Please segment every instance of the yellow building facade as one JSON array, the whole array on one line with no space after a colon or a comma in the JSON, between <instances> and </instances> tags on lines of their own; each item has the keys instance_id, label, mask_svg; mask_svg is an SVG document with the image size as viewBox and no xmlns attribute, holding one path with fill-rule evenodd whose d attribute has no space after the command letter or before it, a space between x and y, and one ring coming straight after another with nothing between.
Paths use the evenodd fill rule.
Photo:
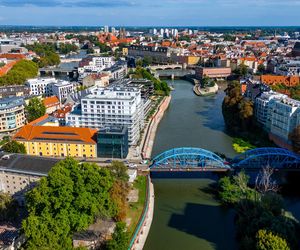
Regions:
<instances>
[{"instance_id":1,"label":"yellow building facade","mask_svg":"<svg viewBox=\"0 0 300 250\"><path fill-rule=\"evenodd\" d=\"M85 128L61 127L57 127L37 126L27 125L22 128L13 138L20 143L24 144L27 154L37 156L64 157L93 158L97 157L97 151L96 134L97 130L93 129Z\"/></svg>"}]
</instances>

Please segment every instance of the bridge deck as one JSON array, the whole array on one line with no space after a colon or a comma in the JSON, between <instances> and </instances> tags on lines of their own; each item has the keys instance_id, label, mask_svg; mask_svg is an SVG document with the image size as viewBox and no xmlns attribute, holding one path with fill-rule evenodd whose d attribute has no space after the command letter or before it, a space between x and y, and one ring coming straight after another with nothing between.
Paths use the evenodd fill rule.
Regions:
<instances>
[{"instance_id":1,"label":"bridge deck","mask_svg":"<svg viewBox=\"0 0 300 250\"><path fill-rule=\"evenodd\" d=\"M225 172L230 171L230 169L218 168L211 168L205 167L207 168L202 168L198 167L200 168L153 168L149 170L152 172Z\"/></svg>"}]
</instances>

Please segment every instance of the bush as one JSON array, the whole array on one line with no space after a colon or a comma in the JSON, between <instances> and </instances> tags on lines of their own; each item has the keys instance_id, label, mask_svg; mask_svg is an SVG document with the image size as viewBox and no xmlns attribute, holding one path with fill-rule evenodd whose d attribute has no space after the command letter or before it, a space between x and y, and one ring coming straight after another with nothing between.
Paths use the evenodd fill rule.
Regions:
<instances>
[{"instance_id":1,"label":"bush","mask_svg":"<svg viewBox=\"0 0 300 250\"><path fill-rule=\"evenodd\" d=\"M4 152L13 153L19 153L26 154L26 149L24 145L20 143L19 143L16 141L8 141L7 143L2 146L2 150L6 151Z\"/></svg>"},{"instance_id":2,"label":"bush","mask_svg":"<svg viewBox=\"0 0 300 250\"><path fill-rule=\"evenodd\" d=\"M287 250L291 249L289 248L287 243L286 240L276 235L275 235L271 232L269 232L265 230L259 230L256 237L257 237L257 242L256 249L259 250Z\"/></svg>"}]
</instances>

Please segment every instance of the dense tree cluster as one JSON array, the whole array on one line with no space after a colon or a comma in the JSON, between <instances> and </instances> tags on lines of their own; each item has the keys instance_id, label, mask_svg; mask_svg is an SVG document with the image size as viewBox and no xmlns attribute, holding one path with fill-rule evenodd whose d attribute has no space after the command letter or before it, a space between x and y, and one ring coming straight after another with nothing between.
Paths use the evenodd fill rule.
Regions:
<instances>
[{"instance_id":1,"label":"dense tree cluster","mask_svg":"<svg viewBox=\"0 0 300 250\"><path fill-rule=\"evenodd\" d=\"M147 79L153 82L154 84L154 88L157 94L162 95L169 95L170 93L170 89L166 81L161 81L153 76L153 75L144 68L140 67L137 67L133 75L131 76L134 78L141 79Z\"/></svg>"},{"instance_id":2,"label":"dense tree cluster","mask_svg":"<svg viewBox=\"0 0 300 250\"><path fill-rule=\"evenodd\" d=\"M246 67L246 65L242 63L243 64L241 64L232 72L234 73L238 76L240 77L244 77L249 73L249 69L247 65Z\"/></svg>"},{"instance_id":3,"label":"dense tree cluster","mask_svg":"<svg viewBox=\"0 0 300 250\"><path fill-rule=\"evenodd\" d=\"M248 182L249 178L243 173L240 173L236 176L222 178L219 182L219 196L223 204L235 207L236 213L236 217L235 221L237 229L236 232L240 245L240 249L245 250L251 250L255 249L260 250L264 249L269 250L274 249L299 249L298 241L299 237L299 224L292 216L284 210L284 205L283 200L280 195L277 194L273 191L272 182L269 175L267 178L267 186L261 187L261 184L256 186L255 189L248 186ZM263 176L259 178L264 179L267 175Z\"/></svg>"},{"instance_id":4,"label":"dense tree cluster","mask_svg":"<svg viewBox=\"0 0 300 250\"><path fill-rule=\"evenodd\" d=\"M30 100L28 104L25 108L26 110L27 120L30 122L46 114L46 108L43 102L43 101L36 97L35 97L31 99Z\"/></svg>"},{"instance_id":5,"label":"dense tree cluster","mask_svg":"<svg viewBox=\"0 0 300 250\"><path fill-rule=\"evenodd\" d=\"M74 44L63 44L63 43L59 45L58 50L60 54L69 54L70 52L74 52L78 51L79 47Z\"/></svg>"},{"instance_id":6,"label":"dense tree cluster","mask_svg":"<svg viewBox=\"0 0 300 250\"><path fill-rule=\"evenodd\" d=\"M235 81L229 83L225 91L226 95L223 101L222 106L222 111L225 123L228 129L234 131L247 131L251 127L253 120L253 103L249 100L242 96L240 83Z\"/></svg>"},{"instance_id":7,"label":"dense tree cluster","mask_svg":"<svg viewBox=\"0 0 300 250\"><path fill-rule=\"evenodd\" d=\"M32 61L26 60L22 60L18 62L17 62L7 74L1 77L0 78L0 86L17 84L18 85L24 84L27 79L32 78L37 76L38 72L38 67L36 63Z\"/></svg>"},{"instance_id":8,"label":"dense tree cluster","mask_svg":"<svg viewBox=\"0 0 300 250\"><path fill-rule=\"evenodd\" d=\"M287 86L284 84L279 84L271 86L272 90L282 93L287 94L292 98L298 100L300 100L300 85L292 86Z\"/></svg>"},{"instance_id":9,"label":"dense tree cluster","mask_svg":"<svg viewBox=\"0 0 300 250\"><path fill-rule=\"evenodd\" d=\"M126 231L126 224L123 222L119 222L116 224L116 228L112 236L112 238L109 242L108 240L107 247L106 245L107 250L127 250L128 248L129 236L127 232Z\"/></svg>"},{"instance_id":10,"label":"dense tree cluster","mask_svg":"<svg viewBox=\"0 0 300 250\"><path fill-rule=\"evenodd\" d=\"M11 140L13 141L9 141L2 146L2 150L4 150L6 152L13 153L17 153L26 154L26 149L24 145L15 141Z\"/></svg>"},{"instance_id":11,"label":"dense tree cluster","mask_svg":"<svg viewBox=\"0 0 300 250\"><path fill-rule=\"evenodd\" d=\"M34 61L38 63L38 65L40 68L48 66L54 66L59 64L60 63L60 59L58 54L56 53L56 49L54 44L44 44L36 43L32 45L27 45L26 48L35 52L39 57L40 58L34 58Z\"/></svg>"},{"instance_id":12,"label":"dense tree cluster","mask_svg":"<svg viewBox=\"0 0 300 250\"><path fill-rule=\"evenodd\" d=\"M119 169L120 165L116 166L111 170L108 168L101 168L95 164L85 163L81 164L73 159L67 158L54 166L49 173L48 176L41 179L37 187L27 193L26 199L29 215L23 222L23 229L27 239L26 245L26 249L72 249L72 235L76 232L86 229L97 218L115 218L119 215L121 208L118 201L122 199L116 196L124 194L122 187L117 187L118 183L125 185L124 180L126 179L124 171ZM124 231L123 227L117 226L117 232L112 237L118 242L120 236L118 230ZM110 248L113 249L121 249L119 248ZM117 239L115 235L118 235Z\"/></svg>"}]
</instances>

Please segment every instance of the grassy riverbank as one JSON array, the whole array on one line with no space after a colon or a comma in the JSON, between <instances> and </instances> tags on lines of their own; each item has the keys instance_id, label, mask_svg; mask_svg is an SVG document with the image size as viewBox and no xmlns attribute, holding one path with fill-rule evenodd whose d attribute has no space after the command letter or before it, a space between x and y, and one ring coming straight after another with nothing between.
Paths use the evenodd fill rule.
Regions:
<instances>
[{"instance_id":1,"label":"grassy riverbank","mask_svg":"<svg viewBox=\"0 0 300 250\"><path fill-rule=\"evenodd\" d=\"M145 176L138 176L136 180L133 184L133 188L137 189L138 191L138 201L129 203L129 208L127 213L127 217L131 219L130 226L129 224L128 231L128 232L131 238L133 234L141 216L144 208L146 198L147 182L147 177Z\"/></svg>"}]
</instances>

